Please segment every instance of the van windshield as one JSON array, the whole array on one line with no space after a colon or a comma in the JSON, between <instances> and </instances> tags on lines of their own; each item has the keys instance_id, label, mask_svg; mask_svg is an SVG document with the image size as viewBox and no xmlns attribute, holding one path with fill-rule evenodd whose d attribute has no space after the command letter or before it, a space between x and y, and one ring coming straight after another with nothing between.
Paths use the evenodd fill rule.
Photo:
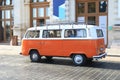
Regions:
<instances>
[{"instance_id":1,"label":"van windshield","mask_svg":"<svg viewBox=\"0 0 120 80\"><path fill-rule=\"evenodd\" d=\"M104 37L102 29L98 29L96 30L97 34L97 37Z\"/></svg>"}]
</instances>

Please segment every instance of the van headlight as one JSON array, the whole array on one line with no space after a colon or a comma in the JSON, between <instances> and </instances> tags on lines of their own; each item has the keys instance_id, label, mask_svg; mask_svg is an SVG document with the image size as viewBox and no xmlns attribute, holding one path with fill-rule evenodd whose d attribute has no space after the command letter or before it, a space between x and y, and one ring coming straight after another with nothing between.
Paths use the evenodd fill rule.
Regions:
<instances>
[{"instance_id":1,"label":"van headlight","mask_svg":"<svg viewBox=\"0 0 120 80\"><path fill-rule=\"evenodd\" d=\"M103 52L104 50L104 48L100 48L100 52Z\"/></svg>"}]
</instances>

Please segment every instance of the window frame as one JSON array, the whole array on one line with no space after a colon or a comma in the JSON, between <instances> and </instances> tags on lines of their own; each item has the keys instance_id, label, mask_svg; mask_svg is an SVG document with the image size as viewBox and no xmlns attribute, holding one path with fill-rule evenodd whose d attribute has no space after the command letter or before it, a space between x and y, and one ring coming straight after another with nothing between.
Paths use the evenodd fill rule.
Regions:
<instances>
[{"instance_id":1,"label":"window frame","mask_svg":"<svg viewBox=\"0 0 120 80\"><path fill-rule=\"evenodd\" d=\"M45 8L50 8L50 7L49 3L51 3L45 0L44 2L37 2L39 1L35 2L31 2L33 1L31 0L30 5L30 16L31 14L30 19L30 27L32 27L37 26L35 27L40 26L42 25L40 24L39 20L44 19L44 24L48 23L46 21L48 18L50 21L50 15L48 15L46 14L47 10L46 12L47 9ZM42 13L38 10L41 8L43 9L42 17L41 14L39 17L39 13ZM33 24L34 19L35 20L38 22L35 24ZM33 9L36 9L36 12L33 11ZM34 12L36 16L35 17L33 16Z\"/></svg>"},{"instance_id":2,"label":"window frame","mask_svg":"<svg viewBox=\"0 0 120 80\"><path fill-rule=\"evenodd\" d=\"M2 36L2 41L10 41L12 39L13 35L13 30L12 30L14 22L14 16L13 12L14 0L9 0L8 3L9 4L5 4L7 3L7 0L2 0L0 3L0 10L2 14L1 13L2 17L0 19L1 22L5 22L2 24L3 29L4 28ZM8 26L6 26L6 23L9 21L10 22L9 27L8 29ZM9 29L9 33L8 31Z\"/></svg>"},{"instance_id":3,"label":"window frame","mask_svg":"<svg viewBox=\"0 0 120 80\"><path fill-rule=\"evenodd\" d=\"M76 0L76 22L79 22L79 17L84 17L84 23L88 23L88 17L93 16L94 16L96 20L95 19L95 24L93 25L98 25L99 27L99 16L103 16L104 15L108 17L108 2L110 1L106 0ZM96 9L94 10L97 12L93 13L88 13L88 3L93 3L91 2L95 2ZM101 2L104 1L107 3L106 7L106 11L104 12L100 12L100 2ZM78 7L79 5L79 3L84 3L85 5L84 13L79 13ZM94 24L89 23L92 25Z\"/></svg>"}]
</instances>

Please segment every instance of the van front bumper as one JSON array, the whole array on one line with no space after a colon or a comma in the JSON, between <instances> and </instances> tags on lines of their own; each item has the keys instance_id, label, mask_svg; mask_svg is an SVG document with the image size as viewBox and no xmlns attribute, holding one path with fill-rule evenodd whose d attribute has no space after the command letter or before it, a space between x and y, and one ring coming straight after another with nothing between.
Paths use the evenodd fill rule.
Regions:
<instances>
[{"instance_id":1,"label":"van front bumper","mask_svg":"<svg viewBox=\"0 0 120 80\"><path fill-rule=\"evenodd\" d=\"M104 54L101 54L97 56L93 56L93 59L96 60L104 58L107 56L107 53L102 53Z\"/></svg>"}]
</instances>

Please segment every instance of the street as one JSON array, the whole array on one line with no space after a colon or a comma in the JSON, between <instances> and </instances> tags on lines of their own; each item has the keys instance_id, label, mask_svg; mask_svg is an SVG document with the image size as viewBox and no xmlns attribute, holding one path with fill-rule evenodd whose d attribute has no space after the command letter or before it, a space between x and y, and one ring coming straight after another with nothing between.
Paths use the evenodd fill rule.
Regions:
<instances>
[{"instance_id":1,"label":"street","mask_svg":"<svg viewBox=\"0 0 120 80\"><path fill-rule=\"evenodd\" d=\"M5 45L3 46L0 45L0 80L119 80L120 78L120 57L118 56L107 56L106 58L99 61L94 61L93 63L89 63L85 66L74 66L71 59L69 58L64 58L54 57L52 61L51 62L46 60L43 56L43 59L38 63L32 63L29 58L29 56L25 56L19 55L20 47L21 46L12 47L14 46L9 46L9 47Z\"/></svg>"}]
</instances>

